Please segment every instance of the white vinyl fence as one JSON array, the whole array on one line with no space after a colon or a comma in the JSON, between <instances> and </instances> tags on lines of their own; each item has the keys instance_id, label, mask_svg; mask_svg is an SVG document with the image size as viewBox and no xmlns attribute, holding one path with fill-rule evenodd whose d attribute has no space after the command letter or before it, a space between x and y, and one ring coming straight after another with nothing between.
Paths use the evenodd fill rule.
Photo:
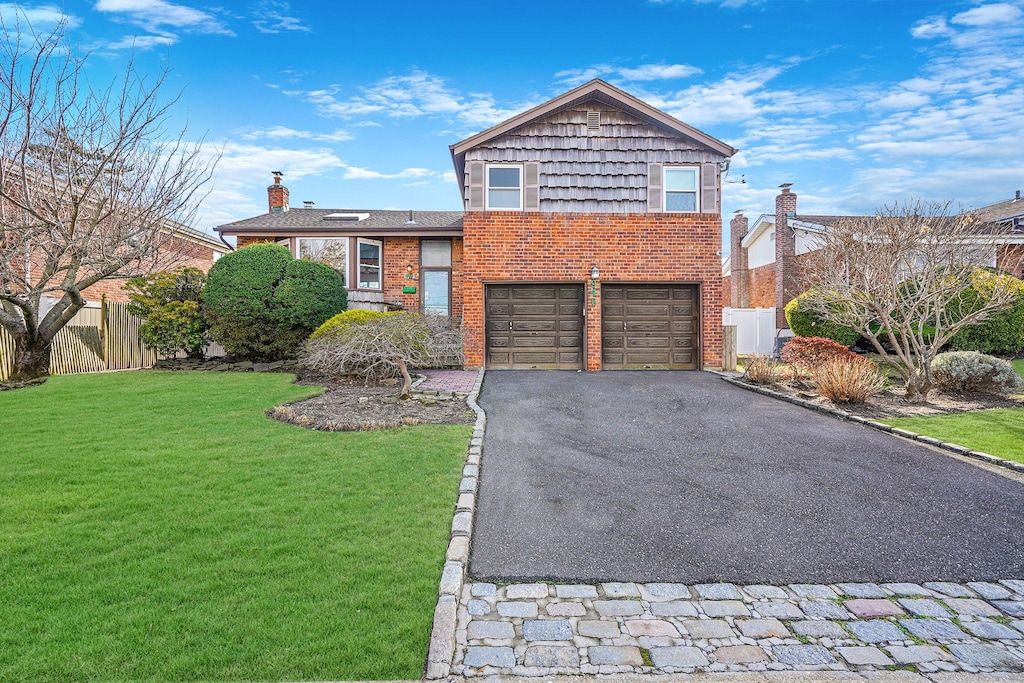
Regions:
<instances>
[{"instance_id":1,"label":"white vinyl fence","mask_svg":"<svg viewBox=\"0 0 1024 683\"><path fill-rule=\"evenodd\" d=\"M775 337L776 333L775 308L765 308L745 309L725 307L723 311L723 325L732 325L737 327L737 355L752 355L756 354L771 355L775 352Z\"/></svg>"}]
</instances>

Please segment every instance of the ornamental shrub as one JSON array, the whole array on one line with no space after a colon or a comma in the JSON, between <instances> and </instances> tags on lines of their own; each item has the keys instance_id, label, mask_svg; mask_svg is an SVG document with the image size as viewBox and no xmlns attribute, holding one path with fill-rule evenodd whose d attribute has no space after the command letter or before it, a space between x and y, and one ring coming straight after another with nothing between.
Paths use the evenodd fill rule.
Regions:
<instances>
[{"instance_id":1,"label":"ornamental shrub","mask_svg":"<svg viewBox=\"0 0 1024 683\"><path fill-rule=\"evenodd\" d=\"M780 354L781 359L792 366L799 373L812 374L816 367L826 361L834 358L855 359L859 357L845 346L829 338L821 337L793 337L783 347Z\"/></svg>"},{"instance_id":2,"label":"ornamental shrub","mask_svg":"<svg viewBox=\"0 0 1024 683\"><path fill-rule=\"evenodd\" d=\"M769 356L757 354L752 357L750 362L746 367L742 379L747 382L760 385L771 385L776 383L778 379L778 370L777 363Z\"/></svg>"},{"instance_id":3,"label":"ornamental shrub","mask_svg":"<svg viewBox=\"0 0 1024 683\"><path fill-rule=\"evenodd\" d=\"M316 329L310 337L310 341L326 336L335 334L348 327L355 324L361 324L391 314L387 312L359 309L352 309L339 313L332 317Z\"/></svg>"},{"instance_id":4,"label":"ornamental shrub","mask_svg":"<svg viewBox=\"0 0 1024 683\"><path fill-rule=\"evenodd\" d=\"M144 276L129 278L124 287L129 296L128 312L143 318L139 331L141 343L166 357L173 356L183 350L189 357L202 358L204 347L210 342L207 333L209 328L200 303L206 275L201 269L186 267L173 271L163 271Z\"/></svg>"},{"instance_id":5,"label":"ornamental shrub","mask_svg":"<svg viewBox=\"0 0 1024 683\"><path fill-rule=\"evenodd\" d=\"M792 300L787 304L784 311L787 322L794 334L800 337L821 337L831 339L847 347L855 345L861 335L851 328L842 326L822 319L820 314L810 309L807 301L810 296L816 292L809 290Z\"/></svg>"},{"instance_id":6,"label":"ornamental shrub","mask_svg":"<svg viewBox=\"0 0 1024 683\"><path fill-rule=\"evenodd\" d=\"M265 243L244 247L221 258L211 267L203 297L212 338L222 344L231 355L256 361L272 361L295 356L301 343L321 324L347 306L347 296L341 276L329 266L294 259L286 246Z\"/></svg>"},{"instance_id":7,"label":"ornamental shrub","mask_svg":"<svg viewBox=\"0 0 1024 683\"><path fill-rule=\"evenodd\" d=\"M1010 275L1000 273L984 268L977 268L971 276L972 287L966 293L961 305L965 314L978 308L986 302L996 287L1008 287L1017 292L1016 302L1009 308L994 313L985 321L962 330L949 342L952 348L959 351L976 351L987 354L1018 355L1024 348L1024 282Z\"/></svg>"},{"instance_id":8,"label":"ornamental shrub","mask_svg":"<svg viewBox=\"0 0 1024 683\"><path fill-rule=\"evenodd\" d=\"M811 377L818 393L836 403L861 403L881 392L885 384L885 378L874 363L855 354L851 354L852 358L844 356L832 356L814 367Z\"/></svg>"},{"instance_id":9,"label":"ornamental shrub","mask_svg":"<svg viewBox=\"0 0 1024 683\"><path fill-rule=\"evenodd\" d=\"M955 351L938 354L930 367L937 389L952 393L977 392L999 394L1008 394L1024 387L1024 381L1016 372L1010 363L995 357L974 351Z\"/></svg>"}]
</instances>

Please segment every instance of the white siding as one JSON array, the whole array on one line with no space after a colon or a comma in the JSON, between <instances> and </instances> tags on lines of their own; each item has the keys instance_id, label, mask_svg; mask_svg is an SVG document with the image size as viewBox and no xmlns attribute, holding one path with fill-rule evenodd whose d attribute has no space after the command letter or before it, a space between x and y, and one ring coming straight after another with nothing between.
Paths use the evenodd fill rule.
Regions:
<instances>
[{"instance_id":1,"label":"white siding","mask_svg":"<svg viewBox=\"0 0 1024 683\"><path fill-rule=\"evenodd\" d=\"M748 269L752 269L773 263L775 260L775 244L772 238L774 234L774 228L769 228L760 234L748 248Z\"/></svg>"},{"instance_id":2,"label":"white siding","mask_svg":"<svg viewBox=\"0 0 1024 683\"><path fill-rule=\"evenodd\" d=\"M816 243L819 237L817 233L803 230L796 230L795 253L798 255L815 251L819 248Z\"/></svg>"}]
</instances>

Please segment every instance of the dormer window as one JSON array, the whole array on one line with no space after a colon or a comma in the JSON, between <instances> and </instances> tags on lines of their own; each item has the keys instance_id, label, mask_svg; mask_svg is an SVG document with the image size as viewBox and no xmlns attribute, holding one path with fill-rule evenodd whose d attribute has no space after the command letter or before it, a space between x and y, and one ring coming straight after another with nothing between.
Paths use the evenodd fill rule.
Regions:
<instances>
[{"instance_id":1,"label":"dormer window","mask_svg":"<svg viewBox=\"0 0 1024 683\"><path fill-rule=\"evenodd\" d=\"M486 209L491 210L522 210L522 165L487 165L486 170Z\"/></svg>"},{"instance_id":2,"label":"dormer window","mask_svg":"<svg viewBox=\"0 0 1024 683\"><path fill-rule=\"evenodd\" d=\"M664 172L664 206L666 212L699 212L698 167L665 167Z\"/></svg>"}]
</instances>

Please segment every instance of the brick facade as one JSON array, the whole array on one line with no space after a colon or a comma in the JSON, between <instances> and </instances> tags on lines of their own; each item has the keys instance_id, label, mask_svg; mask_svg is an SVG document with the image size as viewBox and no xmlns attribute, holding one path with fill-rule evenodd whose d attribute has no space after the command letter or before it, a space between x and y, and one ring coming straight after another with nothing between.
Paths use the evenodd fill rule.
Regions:
<instances>
[{"instance_id":1,"label":"brick facade","mask_svg":"<svg viewBox=\"0 0 1024 683\"><path fill-rule=\"evenodd\" d=\"M386 303L399 304L405 310L416 312L421 311L422 280L420 268L420 237L410 237L408 238L385 238L383 250L384 268L384 299ZM460 321L462 317L463 289L462 285L463 241L458 238L452 238L452 263L450 304L452 320ZM403 293L402 288L410 285L416 287L416 293ZM410 264L413 268L411 277L407 277Z\"/></svg>"},{"instance_id":2,"label":"brick facade","mask_svg":"<svg viewBox=\"0 0 1024 683\"><path fill-rule=\"evenodd\" d=\"M704 368L721 367L721 304L723 295L720 258L721 222L720 214L467 212L463 224L465 251L463 267L465 354L466 368L480 367L484 361L484 283L521 282L572 282L586 285L586 370L601 370L601 310L600 287L592 294L588 278L592 265L598 266L602 283L698 283L701 302L699 344Z\"/></svg>"},{"instance_id":3,"label":"brick facade","mask_svg":"<svg viewBox=\"0 0 1024 683\"><path fill-rule=\"evenodd\" d=\"M748 274L749 280L749 291L748 308L770 308L777 305L776 292L776 263L770 263L750 270Z\"/></svg>"},{"instance_id":4,"label":"brick facade","mask_svg":"<svg viewBox=\"0 0 1024 683\"><path fill-rule=\"evenodd\" d=\"M1018 244L1013 245L1003 245L998 248L996 264L997 268L1012 274L1020 278L1024 278L1024 245Z\"/></svg>"}]
</instances>

